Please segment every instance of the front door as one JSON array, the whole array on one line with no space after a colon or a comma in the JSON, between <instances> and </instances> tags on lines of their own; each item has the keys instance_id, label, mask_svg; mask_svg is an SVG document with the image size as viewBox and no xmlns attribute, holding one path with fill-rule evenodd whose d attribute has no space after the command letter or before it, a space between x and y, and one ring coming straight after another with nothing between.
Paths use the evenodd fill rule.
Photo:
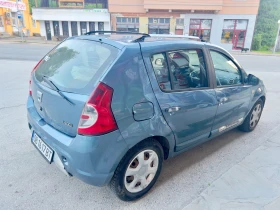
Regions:
<instances>
[{"instance_id":1,"label":"front door","mask_svg":"<svg viewBox=\"0 0 280 210\"><path fill-rule=\"evenodd\" d=\"M246 35L246 31L244 30L235 30L233 36L233 49L240 49L244 47L245 39Z\"/></svg>"},{"instance_id":2,"label":"front door","mask_svg":"<svg viewBox=\"0 0 280 210\"><path fill-rule=\"evenodd\" d=\"M154 91L162 111L164 118L173 131L176 139L176 151L179 151L188 147L190 147L203 141L209 136L216 112L217 108L217 102L214 89L211 88L205 63L204 54L202 49L191 49L187 50L180 50L154 54L150 57L155 76L158 83L153 85Z\"/></svg>"},{"instance_id":3,"label":"front door","mask_svg":"<svg viewBox=\"0 0 280 210\"><path fill-rule=\"evenodd\" d=\"M250 86L244 85L243 80L242 72L237 64L226 55L220 51L210 50L210 54L211 56L216 77L216 86L215 90L217 97L218 104L219 103L215 121L213 125L212 132L213 135L217 135L222 132L241 124L244 120L245 116L248 111L251 93Z\"/></svg>"},{"instance_id":4,"label":"front door","mask_svg":"<svg viewBox=\"0 0 280 210\"><path fill-rule=\"evenodd\" d=\"M47 40L51 40L51 33L50 22L49 21L45 21L45 25L46 33Z\"/></svg>"}]
</instances>

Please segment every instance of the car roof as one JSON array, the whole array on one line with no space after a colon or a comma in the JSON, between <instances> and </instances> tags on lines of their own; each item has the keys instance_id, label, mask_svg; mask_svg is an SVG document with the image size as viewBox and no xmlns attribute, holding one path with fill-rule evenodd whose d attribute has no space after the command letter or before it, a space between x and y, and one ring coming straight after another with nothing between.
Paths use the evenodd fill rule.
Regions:
<instances>
[{"instance_id":1,"label":"car roof","mask_svg":"<svg viewBox=\"0 0 280 210\"><path fill-rule=\"evenodd\" d=\"M69 39L78 39L94 41L103 42L113 46L119 49L124 49L122 48L127 47L130 45L135 45L140 43L142 48L167 48L174 46L178 47L179 46L191 46L189 45L203 46L207 43L203 42L202 42L184 39L174 39L170 40L170 39L165 40L159 39L148 38L143 42L127 42L120 40L112 40L112 39L97 35L82 35L80 36L76 36L68 38Z\"/></svg>"}]
</instances>

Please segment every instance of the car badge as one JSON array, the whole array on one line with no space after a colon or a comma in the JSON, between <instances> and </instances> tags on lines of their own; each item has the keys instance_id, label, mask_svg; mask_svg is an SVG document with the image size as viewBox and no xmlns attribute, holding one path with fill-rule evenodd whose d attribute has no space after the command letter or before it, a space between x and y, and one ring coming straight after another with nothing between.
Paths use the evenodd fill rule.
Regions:
<instances>
[{"instance_id":1,"label":"car badge","mask_svg":"<svg viewBox=\"0 0 280 210\"><path fill-rule=\"evenodd\" d=\"M37 96L38 102L42 102L42 98L43 96L42 92L38 91L37 92Z\"/></svg>"}]
</instances>

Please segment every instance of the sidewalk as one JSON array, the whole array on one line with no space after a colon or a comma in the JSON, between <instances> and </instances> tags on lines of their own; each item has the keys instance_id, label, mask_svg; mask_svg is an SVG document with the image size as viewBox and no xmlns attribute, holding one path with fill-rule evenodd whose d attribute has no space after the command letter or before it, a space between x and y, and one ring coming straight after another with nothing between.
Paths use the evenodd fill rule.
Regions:
<instances>
[{"instance_id":1,"label":"sidewalk","mask_svg":"<svg viewBox=\"0 0 280 210\"><path fill-rule=\"evenodd\" d=\"M23 42L22 41L21 37L13 36L10 37L0 37L0 43L3 42L1 43L28 43L45 44L49 44L56 45L61 42L59 41L48 41L46 40L42 37L25 37L23 38Z\"/></svg>"},{"instance_id":2,"label":"sidewalk","mask_svg":"<svg viewBox=\"0 0 280 210\"><path fill-rule=\"evenodd\" d=\"M198 198L184 208L184 210L280 210L280 126L278 126L268 134L266 142L246 157L239 163L234 166L214 182L200 194Z\"/></svg>"}]
</instances>

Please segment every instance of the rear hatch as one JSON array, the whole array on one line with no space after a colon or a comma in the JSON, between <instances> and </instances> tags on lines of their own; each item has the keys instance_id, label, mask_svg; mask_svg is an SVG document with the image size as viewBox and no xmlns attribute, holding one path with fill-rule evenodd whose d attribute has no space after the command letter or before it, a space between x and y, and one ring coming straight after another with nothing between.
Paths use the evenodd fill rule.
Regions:
<instances>
[{"instance_id":1,"label":"rear hatch","mask_svg":"<svg viewBox=\"0 0 280 210\"><path fill-rule=\"evenodd\" d=\"M80 117L84 106L90 95L99 81L102 75L116 59L120 50L107 44L96 41L79 39L70 39L63 42L44 57L36 68L31 78L31 87L33 100L36 108L39 114L45 121L47 123L58 130L70 136L76 136Z\"/></svg>"}]
</instances>

